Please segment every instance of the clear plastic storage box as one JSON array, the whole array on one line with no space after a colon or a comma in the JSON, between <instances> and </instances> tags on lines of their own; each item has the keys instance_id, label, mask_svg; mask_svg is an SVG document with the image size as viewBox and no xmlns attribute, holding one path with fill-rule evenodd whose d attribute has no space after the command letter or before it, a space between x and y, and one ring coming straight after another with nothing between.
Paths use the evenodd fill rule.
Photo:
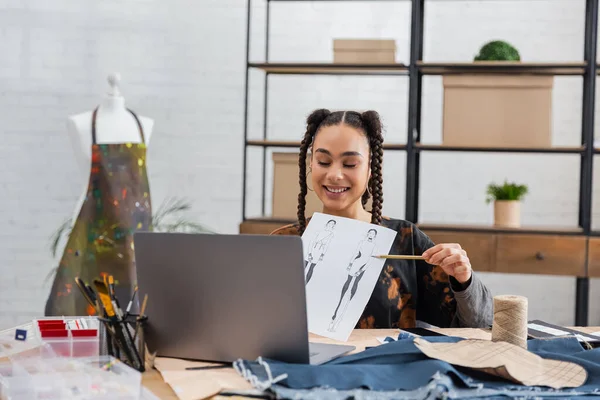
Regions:
<instances>
[{"instance_id":1,"label":"clear plastic storage box","mask_svg":"<svg viewBox=\"0 0 600 400\"><path fill-rule=\"evenodd\" d=\"M63 357L96 357L100 355L100 336L99 327L100 321L95 317L48 317L33 320L33 327L36 337L40 340L50 345L56 354Z\"/></svg>"},{"instance_id":2,"label":"clear plastic storage box","mask_svg":"<svg viewBox=\"0 0 600 400\"><path fill-rule=\"evenodd\" d=\"M24 358L8 362L0 363L0 400L39 400L43 399L102 400L114 399L119 400L139 400L141 396L141 373L131 368L120 361L110 356L67 358L63 357L45 358Z\"/></svg>"}]
</instances>

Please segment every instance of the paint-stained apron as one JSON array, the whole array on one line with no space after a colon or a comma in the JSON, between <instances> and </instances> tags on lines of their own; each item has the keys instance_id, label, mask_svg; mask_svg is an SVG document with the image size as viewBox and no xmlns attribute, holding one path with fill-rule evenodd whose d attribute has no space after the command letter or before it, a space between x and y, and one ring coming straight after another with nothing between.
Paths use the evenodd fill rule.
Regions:
<instances>
[{"instance_id":1,"label":"paint-stained apron","mask_svg":"<svg viewBox=\"0 0 600 400\"><path fill-rule=\"evenodd\" d=\"M75 283L74 278L78 276L92 287L94 278L102 279L106 275L114 275L117 293L132 293L137 281L135 265L133 235L135 231L150 231L152 217L149 185L146 168L146 145L142 126L136 114L129 110L137 122L141 138L141 143L96 144L96 108L93 113L92 126L91 169L86 196L70 234L55 275L53 284L45 308L45 316L53 316L94 315L95 311L84 298ZM119 298L121 306L130 300Z\"/></svg>"}]
</instances>

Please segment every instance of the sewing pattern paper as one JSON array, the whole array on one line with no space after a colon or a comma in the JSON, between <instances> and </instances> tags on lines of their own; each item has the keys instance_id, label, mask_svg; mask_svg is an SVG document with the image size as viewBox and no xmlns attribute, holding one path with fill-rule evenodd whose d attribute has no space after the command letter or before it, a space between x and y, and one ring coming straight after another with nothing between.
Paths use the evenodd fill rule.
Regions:
<instances>
[{"instance_id":1,"label":"sewing pattern paper","mask_svg":"<svg viewBox=\"0 0 600 400\"><path fill-rule=\"evenodd\" d=\"M415 346L429 357L441 360L457 366L472 368L528 386L546 386L557 389L578 387L585 383L587 376L586 370L576 363L559 360L545 359L520 347L507 342L495 342L484 340L466 340L454 343L430 342L422 338L414 338Z\"/></svg>"}]
</instances>

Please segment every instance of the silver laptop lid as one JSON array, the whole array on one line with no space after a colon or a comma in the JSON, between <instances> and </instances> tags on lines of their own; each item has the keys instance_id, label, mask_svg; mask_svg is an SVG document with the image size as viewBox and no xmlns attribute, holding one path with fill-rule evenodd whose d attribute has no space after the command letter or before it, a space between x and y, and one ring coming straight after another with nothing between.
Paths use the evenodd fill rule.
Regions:
<instances>
[{"instance_id":1,"label":"silver laptop lid","mask_svg":"<svg viewBox=\"0 0 600 400\"><path fill-rule=\"evenodd\" d=\"M146 313L148 317L145 338L150 352L156 351L158 356L201 360L230 362L240 358L252 360L260 356L288 362L308 363L309 355L302 245L301 238L296 236L232 235L140 232L134 235L136 265L140 299L148 293Z\"/></svg>"}]
</instances>

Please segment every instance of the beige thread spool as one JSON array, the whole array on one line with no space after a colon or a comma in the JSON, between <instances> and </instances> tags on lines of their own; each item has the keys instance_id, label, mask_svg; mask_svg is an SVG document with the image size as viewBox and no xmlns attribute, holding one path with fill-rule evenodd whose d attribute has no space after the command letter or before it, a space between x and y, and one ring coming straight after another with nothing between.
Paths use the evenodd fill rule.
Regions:
<instances>
[{"instance_id":1,"label":"beige thread spool","mask_svg":"<svg viewBox=\"0 0 600 400\"><path fill-rule=\"evenodd\" d=\"M494 312L492 330L492 342L504 341L521 347L527 350L527 315L528 301L526 297L513 295L502 295L493 297L494 305Z\"/></svg>"}]
</instances>

